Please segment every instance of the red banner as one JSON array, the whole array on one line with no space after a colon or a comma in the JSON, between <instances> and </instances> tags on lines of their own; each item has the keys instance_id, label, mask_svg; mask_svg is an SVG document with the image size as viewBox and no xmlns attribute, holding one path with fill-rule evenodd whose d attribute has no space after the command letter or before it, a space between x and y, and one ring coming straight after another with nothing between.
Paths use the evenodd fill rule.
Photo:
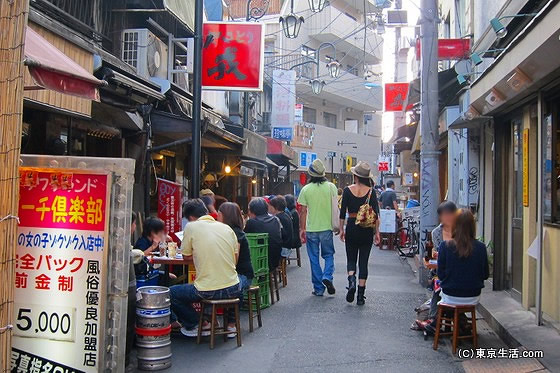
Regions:
<instances>
[{"instance_id":1,"label":"red banner","mask_svg":"<svg viewBox=\"0 0 560 373\"><path fill-rule=\"evenodd\" d=\"M409 87L409 83L385 83L385 112L398 112L403 111L403 105L408 93ZM407 111L412 109L413 105L409 104L406 109Z\"/></svg>"},{"instance_id":2,"label":"red banner","mask_svg":"<svg viewBox=\"0 0 560 373\"><path fill-rule=\"evenodd\" d=\"M203 25L202 77L202 84L204 88L241 91L252 90L258 91L262 90L263 79L264 43L264 33L262 24L257 23L224 22L208 22Z\"/></svg>"},{"instance_id":3,"label":"red banner","mask_svg":"<svg viewBox=\"0 0 560 373\"><path fill-rule=\"evenodd\" d=\"M470 39L438 39L438 60L459 60L469 58L470 54ZM421 46L420 39L416 39L416 57L419 61L421 57Z\"/></svg>"},{"instance_id":4,"label":"red banner","mask_svg":"<svg viewBox=\"0 0 560 373\"><path fill-rule=\"evenodd\" d=\"M85 174L45 171L38 171L25 169L20 172L20 179L19 226L26 227L70 229L89 231L105 231L105 213L107 206L107 175Z\"/></svg>"},{"instance_id":5,"label":"red banner","mask_svg":"<svg viewBox=\"0 0 560 373\"><path fill-rule=\"evenodd\" d=\"M170 234L174 238L172 234L173 233L181 231L182 211L181 212L182 187L181 185L164 179L158 179L158 217L164 221L166 233Z\"/></svg>"},{"instance_id":6,"label":"red banner","mask_svg":"<svg viewBox=\"0 0 560 373\"><path fill-rule=\"evenodd\" d=\"M379 163L378 161L378 171L387 172L389 171L389 162L384 161L380 161Z\"/></svg>"}]
</instances>

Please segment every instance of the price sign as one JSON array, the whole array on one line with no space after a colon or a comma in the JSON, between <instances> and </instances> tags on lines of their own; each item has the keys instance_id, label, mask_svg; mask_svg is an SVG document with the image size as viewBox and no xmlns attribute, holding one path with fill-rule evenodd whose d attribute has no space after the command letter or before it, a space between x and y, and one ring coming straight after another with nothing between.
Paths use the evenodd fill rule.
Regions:
<instances>
[{"instance_id":1,"label":"price sign","mask_svg":"<svg viewBox=\"0 0 560 373\"><path fill-rule=\"evenodd\" d=\"M103 301L106 297L108 230L111 176L107 174L98 174L86 171L20 168L19 224L16 245L14 312L14 334L12 355L13 369L20 372L32 356L40 368L69 367L68 371L85 372L97 372L101 370L100 359L105 347L103 326L105 321Z\"/></svg>"},{"instance_id":2,"label":"price sign","mask_svg":"<svg viewBox=\"0 0 560 373\"><path fill-rule=\"evenodd\" d=\"M31 305L15 304L15 312L16 316L15 321L14 335L33 338L41 338L54 340L71 341L75 341L75 315L76 309L72 307L63 307L44 305Z\"/></svg>"}]
</instances>

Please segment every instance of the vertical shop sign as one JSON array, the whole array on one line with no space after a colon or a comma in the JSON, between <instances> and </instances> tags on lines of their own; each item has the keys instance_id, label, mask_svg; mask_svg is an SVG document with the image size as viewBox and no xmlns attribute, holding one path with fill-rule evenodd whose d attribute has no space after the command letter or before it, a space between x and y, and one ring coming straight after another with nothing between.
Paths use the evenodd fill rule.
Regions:
<instances>
[{"instance_id":1,"label":"vertical shop sign","mask_svg":"<svg viewBox=\"0 0 560 373\"><path fill-rule=\"evenodd\" d=\"M158 217L164 221L166 233L171 235L173 237L175 233L181 231L182 214L181 207L182 195L181 197L182 185L164 179L158 178Z\"/></svg>"},{"instance_id":2,"label":"vertical shop sign","mask_svg":"<svg viewBox=\"0 0 560 373\"><path fill-rule=\"evenodd\" d=\"M295 92L296 70L273 70L272 102L271 122L272 132L272 138L289 142L293 139L296 91Z\"/></svg>"},{"instance_id":3,"label":"vertical shop sign","mask_svg":"<svg viewBox=\"0 0 560 373\"><path fill-rule=\"evenodd\" d=\"M264 68L264 37L263 24L257 23L227 22L204 22L203 29L202 72L202 88L209 89L247 91L262 91Z\"/></svg>"},{"instance_id":4,"label":"vertical shop sign","mask_svg":"<svg viewBox=\"0 0 560 373\"><path fill-rule=\"evenodd\" d=\"M108 223L111 175L67 170L20 168L19 224L18 228L15 270L14 333L12 356L12 372L29 371L42 371L96 372L101 370L100 359L105 347L104 341L105 303L107 288Z\"/></svg>"},{"instance_id":5,"label":"vertical shop sign","mask_svg":"<svg viewBox=\"0 0 560 373\"><path fill-rule=\"evenodd\" d=\"M523 204L525 207L529 207L529 129L524 129L523 132Z\"/></svg>"},{"instance_id":6,"label":"vertical shop sign","mask_svg":"<svg viewBox=\"0 0 560 373\"><path fill-rule=\"evenodd\" d=\"M295 104L294 121L297 122L303 122L303 104Z\"/></svg>"}]
</instances>

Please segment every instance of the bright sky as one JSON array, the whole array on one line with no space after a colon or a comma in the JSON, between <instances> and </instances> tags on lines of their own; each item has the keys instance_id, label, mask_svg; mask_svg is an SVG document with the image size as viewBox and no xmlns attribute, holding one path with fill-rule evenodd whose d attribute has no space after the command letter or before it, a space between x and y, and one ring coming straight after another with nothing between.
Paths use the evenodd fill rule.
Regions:
<instances>
[{"instance_id":1,"label":"bright sky","mask_svg":"<svg viewBox=\"0 0 560 373\"><path fill-rule=\"evenodd\" d=\"M389 83L394 82L395 68L395 29L387 27L384 36L384 44L382 68L383 70L383 75L382 79L383 83ZM403 9L408 10L408 23L410 27L416 25L420 12L419 13L420 0L402 0ZM394 117L392 112L388 112L383 114L382 120L383 124L382 133L382 137L383 141L387 141L393 136L393 121ZM414 38L414 27L401 28L401 33L402 37ZM412 80L412 73L410 65L408 68L408 81ZM414 53L412 47L409 51L409 60L412 52Z\"/></svg>"}]
</instances>

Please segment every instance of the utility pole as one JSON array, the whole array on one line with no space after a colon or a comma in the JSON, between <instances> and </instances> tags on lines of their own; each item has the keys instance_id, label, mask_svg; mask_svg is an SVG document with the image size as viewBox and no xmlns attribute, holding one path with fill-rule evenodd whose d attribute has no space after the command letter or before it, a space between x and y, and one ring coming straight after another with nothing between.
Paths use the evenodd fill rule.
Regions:
<instances>
[{"instance_id":1,"label":"utility pole","mask_svg":"<svg viewBox=\"0 0 560 373\"><path fill-rule=\"evenodd\" d=\"M193 76L193 121L192 132L191 155L191 174L189 189L189 198L197 198L199 192L201 181L201 108L202 104L201 89L202 65L202 48L203 8L203 0L195 0L195 22Z\"/></svg>"},{"instance_id":2,"label":"utility pole","mask_svg":"<svg viewBox=\"0 0 560 373\"><path fill-rule=\"evenodd\" d=\"M420 257L424 257L425 232L430 231L438 224L437 209L439 202L439 152L437 148L439 141L439 134L438 117L439 113L438 92L438 34L437 30L438 14L437 0L421 0L421 30L420 34L421 46L421 112L420 116L421 136L420 171L420 201L421 207L420 224L421 244ZM419 277L420 283L425 283L427 279L427 269L423 268Z\"/></svg>"}]
</instances>

